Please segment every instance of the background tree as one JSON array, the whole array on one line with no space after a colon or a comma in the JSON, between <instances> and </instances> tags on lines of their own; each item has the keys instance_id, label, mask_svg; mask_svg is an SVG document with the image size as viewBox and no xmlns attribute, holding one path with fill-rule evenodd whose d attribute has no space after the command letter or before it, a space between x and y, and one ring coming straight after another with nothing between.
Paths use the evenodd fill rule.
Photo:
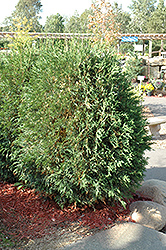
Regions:
<instances>
[{"instance_id":1,"label":"background tree","mask_svg":"<svg viewBox=\"0 0 166 250\"><path fill-rule=\"evenodd\" d=\"M92 8L88 8L90 9L86 9L80 16L81 31L83 33L89 33L88 25L89 23L89 17L92 13Z\"/></svg>"},{"instance_id":2,"label":"background tree","mask_svg":"<svg viewBox=\"0 0 166 250\"><path fill-rule=\"evenodd\" d=\"M56 33L63 33L64 31L65 26L64 25L64 21L65 21L63 17L58 13L55 15L51 15L48 17L47 15L47 17L44 29L45 32Z\"/></svg>"},{"instance_id":3,"label":"background tree","mask_svg":"<svg viewBox=\"0 0 166 250\"><path fill-rule=\"evenodd\" d=\"M92 32L94 35L94 40L97 41L104 41L108 43L113 43L115 40L117 36L118 30L119 32L119 26L117 22L116 24L115 18L115 14L113 13L113 9L111 5L111 4L105 2L105 0L99 0L101 1L97 1L93 4L92 5L92 11L93 9L92 15L89 16L89 28Z\"/></svg>"},{"instance_id":4,"label":"background tree","mask_svg":"<svg viewBox=\"0 0 166 250\"><path fill-rule=\"evenodd\" d=\"M89 19L89 15L93 14L92 13L92 9L90 8L88 9L86 9L80 16L79 14L76 10L74 14L74 15L67 19L66 18L65 32L70 33L88 33L89 31L88 27Z\"/></svg>"},{"instance_id":5,"label":"background tree","mask_svg":"<svg viewBox=\"0 0 166 250\"><path fill-rule=\"evenodd\" d=\"M7 32L11 31L11 28L13 20L12 16L8 16L10 17L6 17L2 23L3 27L2 25L3 28L2 31L6 31Z\"/></svg>"},{"instance_id":6,"label":"background tree","mask_svg":"<svg viewBox=\"0 0 166 250\"><path fill-rule=\"evenodd\" d=\"M8 17L4 20L5 30L9 30L9 28L11 25L14 29L13 23L14 19L18 18L22 20L26 17L26 18L29 22L27 25L31 23L32 23L32 31L40 32L42 28L42 26L39 22L40 18L41 18L40 14L42 6L41 1L39 0L19 0L19 1L15 7L15 9L11 15L12 16Z\"/></svg>"},{"instance_id":7,"label":"background tree","mask_svg":"<svg viewBox=\"0 0 166 250\"><path fill-rule=\"evenodd\" d=\"M148 25L149 25L149 21L152 15L152 14L155 10L155 3L158 1L154 0L132 0L132 4L129 7L132 13L132 19L130 25L130 32L139 33L147 33Z\"/></svg>"},{"instance_id":8,"label":"background tree","mask_svg":"<svg viewBox=\"0 0 166 250\"><path fill-rule=\"evenodd\" d=\"M72 17L66 19L65 32L70 33L79 33L81 29L80 18L79 13L76 11L75 11L73 16L70 16Z\"/></svg>"},{"instance_id":9,"label":"background tree","mask_svg":"<svg viewBox=\"0 0 166 250\"><path fill-rule=\"evenodd\" d=\"M147 31L149 33L166 33L166 8L164 4L164 0L159 0L159 2L155 10L152 14L148 24ZM159 51L161 48L162 45L162 49L166 50L166 41L153 41L153 51ZM152 55L158 55L158 53L154 54Z\"/></svg>"},{"instance_id":10,"label":"background tree","mask_svg":"<svg viewBox=\"0 0 166 250\"><path fill-rule=\"evenodd\" d=\"M164 0L159 0L159 2L154 12L153 12L149 21L148 30L149 33L166 33L166 8L164 4Z\"/></svg>"},{"instance_id":11,"label":"background tree","mask_svg":"<svg viewBox=\"0 0 166 250\"><path fill-rule=\"evenodd\" d=\"M127 11L123 11L122 6L123 5L118 5L117 1L116 3L115 1L113 5L112 4L113 12L115 15L115 25L118 24L119 29L120 33L128 33L130 32L130 28L131 16ZM119 25L120 23L120 27Z\"/></svg>"}]
</instances>

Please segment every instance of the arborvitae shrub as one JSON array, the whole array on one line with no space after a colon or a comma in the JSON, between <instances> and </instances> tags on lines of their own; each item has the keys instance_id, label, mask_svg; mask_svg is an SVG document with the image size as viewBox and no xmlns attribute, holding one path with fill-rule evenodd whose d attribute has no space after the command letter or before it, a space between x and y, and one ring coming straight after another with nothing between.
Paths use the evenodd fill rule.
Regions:
<instances>
[{"instance_id":1,"label":"arborvitae shrub","mask_svg":"<svg viewBox=\"0 0 166 250\"><path fill-rule=\"evenodd\" d=\"M10 52L4 53L0 55L0 109L0 178L7 181L14 182L18 179L13 173L13 165L16 162L12 159L16 149L14 142L17 138L19 133L20 133L19 114L18 114L21 101L22 90L25 85L29 84L29 81L31 68L35 60L35 52L31 45L26 44L26 46L21 48L21 45L17 51L17 47L13 48Z\"/></svg>"},{"instance_id":2,"label":"arborvitae shrub","mask_svg":"<svg viewBox=\"0 0 166 250\"><path fill-rule=\"evenodd\" d=\"M149 138L146 133L145 127L146 123L142 115L142 107L139 100L133 94L126 76L122 71L120 62L115 54L107 48L97 45L93 46L87 42L72 41L64 43L57 43L53 46L50 42L43 44L38 51L39 55L34 63L29 75L28 84L22 85L22 90L19 96L20 100L18 107L18 121L19 133L13 142L14 152L11 157L14 162L14 172L19 180L53 198L62 206L67 203L88 204L106 200L123 202L123 198L128 197L143 178L143 173L145 169L146 160L144 156L144 151L149 148Z\"/></svg>"}]
</instances>

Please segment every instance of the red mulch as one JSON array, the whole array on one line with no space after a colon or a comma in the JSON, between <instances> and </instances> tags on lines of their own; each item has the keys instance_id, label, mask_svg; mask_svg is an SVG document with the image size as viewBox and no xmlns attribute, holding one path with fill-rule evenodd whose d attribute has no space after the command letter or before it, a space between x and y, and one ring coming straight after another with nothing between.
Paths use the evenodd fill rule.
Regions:
<instances>
[{"instance_id":1,"label":"red mulch","mask_svg":"<svg viewBox=\"0 0 166 250\"><path fill-rule=\"evenodd\" d=\"M54 201L46 201L31 189L18 189L12 184L0 182L0 220L6 228L6 234L10 235L14 239L20 240L24 238L25 239L32 239L35 237L41 237L47 234L47 233L51 227L68 226L72 222L79 221L81 225L90 227L90 229L96 228L101 229L105 229L109 226L115 224L115 221L131 221L129 208L129 204L134 201L141 200L146 200L143 198L138 198L135 194L133 199L126 201L128 203L125 210L121 205L117 204L113 207L109 205L99 204L94 212L94 209L86 206L82 208L74 208L74 206L70 206L61 210Z\"/></svg>"}]
</instances>

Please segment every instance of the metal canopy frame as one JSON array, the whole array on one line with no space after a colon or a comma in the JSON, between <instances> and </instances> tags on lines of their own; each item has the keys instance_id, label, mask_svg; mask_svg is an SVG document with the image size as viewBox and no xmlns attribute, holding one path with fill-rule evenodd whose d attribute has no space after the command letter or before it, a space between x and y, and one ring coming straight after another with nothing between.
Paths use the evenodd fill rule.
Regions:
<instances>
[{"instance_id":1,"label":"metal canopy frame","mask_svg":"<svg viewBox=\"0 0 166 250\"><path fill-rule=\"evenodd\" d=\"M144 42L145 44L145 40L149 40L149 55L151 58L153 52L154 53L158 52L160 56L161 55L161 51L165 51L163 49L163 40L166 40L166 34L159 34L161 33L152 34L146 33L148 34L138 34L136 33L132 34L126 33L128 34L119 34L121 33L117 34L117 38L119 41L119 45L123 37L137 37L139 41L140 40L143 40L143 55L144 53L145 47ZM71 39L75 37L75 38L84 39L88 39L92 37L94 35L87 33L46 33L31 33L31 32L28 34L36 39L43 39L47 38L58 39ZM161 47L159 51L156 51L152 52L152 40L161 40ZM17 32L0 32L0 38L14 37L15 34L17 34Z\"/></svg>"},{"instance_id":2,"label":"metal canopy frame","mask_svg":"<svg viewBox=\"0 0 166 250\"><path fill-rule=\"evenodd\" d=\"M31 33L30 31L29 35L36 38L50 38L69 39L75 37L83 39L84 38L89 38L93 35L92 34L86 33L50 33ZM126 37L138 37L138 40L166 40L166 34L158 34L160 33L154 34L136 34L138 33L132 34L128 34L130 33L124 34L120 34L120 32L117 36L117 39L120 40L125 36ZM13 37L14 37L15 34L17 34L17 32L0 32L0 38L6 38L6 36Z\"/></svg>"},{"instance_id":3,"label":"metal canopy frame","mask_svg":"<svg viewBox=\"0 0 166 250\"><path fill-rule=\"evenodd\" d=\"M139 41L140 40L166 40L166 34L162 34L158 33L154 34L147 34L149 33L145 34L136 34L138 33L134 34L130 34L126 33L128 34L120 34L118 35L118 39L121 40L122 36L131 37L137 37Z\"/></svg>"},{"instance_id":4,"label":"metal canopy frame","mask_svg":"<svg viewBox=\"0 0 166 250\"><path fill-rule=\"evenodd\" d=\"M148 40L149 42L149 57L152 57L152 54L155 53L159 53L159 56L161 56L161 52L163 51L165 52L163 48L163 41L166 40L166 34L154 33L155 34L151 33L153 34L146 33L148 34L119 34L118 38L119 40L119 45L122 38L122 36L129 37L137 37L139 41L140 40L143 40L143 56L145 52L145 40ZM160 40L161 42L161 46L159 51L152 51L152 41L155 40Z\"/></svg>"},{"instance_id":5,"label":"metal canopy frame","mask_svg":"<svg viewBox=\"0 0 166 250\"><path fill-rule=\"evenodd\" d=\"M70 39L74 37L76 37L82 39L86 39L91 37L92 35L88 33L82 33L84 34L80 33L34 33L30 32L28 33L31 37L38 38L45 38L62 39ZM15 37L13 36L17 34L17 33L18 32L0 32L0 38Z\"/></svg>"}]
</instances>

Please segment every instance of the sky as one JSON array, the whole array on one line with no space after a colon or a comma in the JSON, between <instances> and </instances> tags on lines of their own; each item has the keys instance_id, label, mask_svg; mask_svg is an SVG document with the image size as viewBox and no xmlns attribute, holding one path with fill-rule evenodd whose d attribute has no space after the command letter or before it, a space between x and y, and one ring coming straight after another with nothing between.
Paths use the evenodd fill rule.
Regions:
<instances>
[{"instance_id":1,"label":"sky","mask_svg":"<svg viewBox=\"0 0 166 250\"><path fill-rule=\"evenodd\" d=\"M92 1L93 0L41 0L41 4L43 5L42 10L43 10L41 14L42 18L40 22L43 26L44 24L47 16L49 16L52 14L56 14L58 13L63 16L67 16L69 17L73 15L76 10L77 10L79 14L80 14L86 9L90 8ZM0 0L1 1L2 1L0 9L0 24L4 21L5 17L6 17L10 16L19 0ZM126 6L130 6L131 0L116 0L122 7L123 10L128 10ZM110 0L110 4L114 2L114 0Z\"/></svg>"}]
</instances>

